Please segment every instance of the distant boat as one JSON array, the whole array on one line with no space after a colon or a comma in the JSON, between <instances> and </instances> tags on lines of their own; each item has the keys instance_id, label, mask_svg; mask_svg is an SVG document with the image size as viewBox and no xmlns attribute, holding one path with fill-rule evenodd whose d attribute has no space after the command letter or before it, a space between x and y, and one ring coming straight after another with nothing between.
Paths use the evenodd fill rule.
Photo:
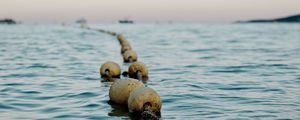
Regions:
<instances>
[{"instance_id":1,"label":"distant boat","mask_svg":"<svg viewBox=\"0 0 300 120\"><path fill-rule=\"evenodd\" d=\"M123 19L125 20L119 20L119 23L124 24L133 24L134 22L134 21L127 19Z\"/></svg>"},{"instance_id":2,"label":"distant boat","mask_svg":"<svg viewBox=\"0 0 300 120\"><path fill-rule=\"evenodd\" d=\"M16 24L17 22L12 19L5 18L7 19L0 20L0 24Z\"/></svg>"},{"instance_id":3,"label":"distant boat","mask_svg":"<svg viewBox=\"0 0 300 120\"><path fill-rule=\"evenodd\" d=\"M87 22L87 20L83 18L79 19L76 21L76 23L81 24L86 24Z\"/></svg>"}]
</instances>

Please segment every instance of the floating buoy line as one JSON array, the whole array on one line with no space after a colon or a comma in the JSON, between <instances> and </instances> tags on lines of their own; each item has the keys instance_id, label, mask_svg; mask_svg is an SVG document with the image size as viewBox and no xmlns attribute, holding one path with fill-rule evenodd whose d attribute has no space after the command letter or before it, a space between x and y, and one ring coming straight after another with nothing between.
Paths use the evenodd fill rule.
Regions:
<instances>
[{"instance_id":1,"label":"floating buoy line","mask_svg":"<svg viewBox=\"0 0 300 120\"><path fill-rule=\"evenodd\" d=\"M111 102L122 105L127 105L129 112L133 113L137 113L141 115L144 120L159 120L160 116L161 116L160 112L162 104L159 94L153 89L145 85L148 78L148 70L145 64L141 62L137 62L138 60L138 56L136 52L132 48L128 40L121 34L114 32L106 30L101 29L91 28L86 25L82 24L81 28L85 29L92 30L111 35L116 37L119 42L121 47L120 52L123 57L123 63L130 63L128 70L123 72L122 74L125 78L121 78L121 71L120 67L116 62L110 61L105 62L100 68L99 72L102 79L107 82L114 82L110 87L109 92L109 97Z\"/></svg>"}]
</instances>

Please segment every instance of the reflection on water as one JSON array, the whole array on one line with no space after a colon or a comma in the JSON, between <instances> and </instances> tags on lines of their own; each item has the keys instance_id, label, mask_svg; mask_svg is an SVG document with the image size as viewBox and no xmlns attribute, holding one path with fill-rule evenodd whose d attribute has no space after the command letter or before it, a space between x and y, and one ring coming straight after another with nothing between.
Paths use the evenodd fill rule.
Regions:
<instances>
[{"instance_id":1,"label":"reflection on water","mask_svg":"<svg viewBox=\"0 0 300 120\"><path fill-rule=\"evenodd\" d=\"M129 113L128 108L127 106L115 104L110 101L107 103L110 104L112 108L111 112L108 113L109 116L120 116L118 117L123 116L128 116L128 111Z\"/></svg>"},{"instance_id":2,"label":"reflection on water","mask_svg":"<svg viewBox=\"0 0 300 120\"><path fill-rule=\"evenodd\" d=\"M300 42L299 38L300 32L300 24L283 24L272 23L268 24L137 24L131 25L109 24L90 25L90 26L123 33L139 56L139 60L147 65L149 72L149 79L146 84L157 91L161 97L163 104L161 113L163 119L299 119L300 111L300 96L299 92L300 78ZM125 106L109 104L108 92L111 82L102 82L99 73L100 66L107 61L115 61L120 65L123 71L127 71L129 64L123 64L119 43L114 37L94 31L84 30L75 25L66 26L54 25L39 25L24 24L11 26L0 25L0 119L12 119L141 119L139 115L129 114Z\"/></svg>"}]
</instances>

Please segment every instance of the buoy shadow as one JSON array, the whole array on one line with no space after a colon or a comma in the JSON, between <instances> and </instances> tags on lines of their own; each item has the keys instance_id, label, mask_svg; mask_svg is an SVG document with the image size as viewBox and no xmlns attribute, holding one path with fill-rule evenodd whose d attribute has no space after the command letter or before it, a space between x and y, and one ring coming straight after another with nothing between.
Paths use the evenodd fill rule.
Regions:
<instances>
[{"instance_id":1,"label":"buoy shadow","mask_svg":"<svg viewBox=\"0 0 300 120\"><path fill-rule=\"evenodd\" d=\"M109 100L108 103L111 107L112 108L111 112L108 113L109 116L119 116L117 117L125 116L129 116L128 106L127 108L127 106L114 103L113 102Z\"/></svg>"},{"instance_id":2,"label":"buoy shadow","mask_svg":"<svg viewBox=\"0 0 300 120\"><path fill-rule=\"evenodd\" d=\"M139 113L133 113L129 112L128 107L125 105L123 105L117 104L109 100L108 103L111 107L112 108L111 112L108 113L109 116L122 117L128 117L132 120L143 120L141 114Z\"/></svg>"}]
</instances>

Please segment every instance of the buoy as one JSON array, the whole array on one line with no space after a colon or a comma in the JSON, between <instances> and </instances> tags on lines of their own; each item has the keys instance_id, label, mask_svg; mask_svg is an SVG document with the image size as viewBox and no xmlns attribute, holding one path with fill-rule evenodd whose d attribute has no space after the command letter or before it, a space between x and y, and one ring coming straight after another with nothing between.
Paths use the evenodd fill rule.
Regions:
<instances>
[{"instance_id":1,"label":"buoy","mask_svg":"<svg viewBox=\"0 0 300 120\"><path fill-rule=\"evenodd\" d=\"M120 67L117 63L110 61L109 61L105 63L101 66L100 70L100 74L102 78L105 78L109 80L109 79L114 78L120 78L121 71Z\"/></svg>"},{"instance_id":2,"label":"buoy","mask_svg":"<svg viewBox=\"0 0 300 120\"><path fill-rule=\"evenodd\" d=\"M161 101L160 97L156 91L151 88L147 87L142 87L140 88L139 88L130 93L128 100L128 107L130 112L138 113L142 113L142 117L146 117L146 118L150 117L151 119L153 116L154 120L156 118L158 119L157 115L158 116L160 116L160 112L162 104Z\"/></svg>"},{"instance_id":3,"label":"buoy","mask_svg":"<svg viewBox=\"0 0 300 120\"><path fill-rule=\"evenodd\" d=\"M129 77L141 80L143 80L143 79L148 77L148 70L145 64L144 64L140 62L136 62L134 63L133 63L129 66L128 71Z\"/></svg>"},{"instance_id":4,"label":"buoy","mask_svg":"<svg viewBox=\"0 0 300 120\"><path fill-rule=\"evenodd\" d=\"M137 61L138 57L136 52L131 50L129 50L125 51L125 53L123 54L123 58L124 62L133 62Z\"/></svg>"},{"instance_id":5,"label":"buoy","mask_svg":"<svg viewBox=\"0 0 300 120\"><path fill-rule=\"evenodd\" d=\"M126 41L126 39L122 34L118 34L117 37L117 38L119 41L122 47L123 46L128 46L129 45L130 47L130 43L129 43L127 39Z\"/></svg>"},{"instance_id":6,"label":"buoy","mask_svg":"<svg viewBox=\"0 0 300 120\"><path fill-rule=\"evenodd\" d=\"M121 40L120 43L122 47L126 46L130 46L130 43L126 40Z\"/></svg>"},{"instance_id":7,"label":"buoy","mask_svg":"<svg viewBox=\"0 0 300 120\"><path fill-rule=\"evenodd\" d=\"M115 32L110 32L109 34L113 36L116 36L118 34Z\"/></svg>"},{"instance_id":8,"label":"buoy","mask_svg":"<svg viewBox=\"0 0 300 120\"><path fill-rule=\"evenodd\" d=\"M131 50L132 50L131 46L127 45L128 46L122 46L121 49L121 54L124 54L126 51Z\"/></svg>"},{"instance_id":9,"label":"buoy","mask_svg":"<svg viewBox=\"0 0 300 120\"><path fill-rule=\"evenodd\" d=\"M144 84L141 82L135 79L127 78L123 79L121 79L114 82L110 88L109 93L110 100L115 103L120 104L127 104L128 102L128 98L130 93L136 89L142 87L144 87Z\"/></svg>"},{"instance_id":10,"label":"buoy","mask_svg":"<svg viewBox=\"0 0 300 120\"><path fill-rule=\"evenodd\" d=\"M118 34L117 37L118 40L120 41L125 40L125 38L122 34Z\"/></svg>"}]
</instances>

